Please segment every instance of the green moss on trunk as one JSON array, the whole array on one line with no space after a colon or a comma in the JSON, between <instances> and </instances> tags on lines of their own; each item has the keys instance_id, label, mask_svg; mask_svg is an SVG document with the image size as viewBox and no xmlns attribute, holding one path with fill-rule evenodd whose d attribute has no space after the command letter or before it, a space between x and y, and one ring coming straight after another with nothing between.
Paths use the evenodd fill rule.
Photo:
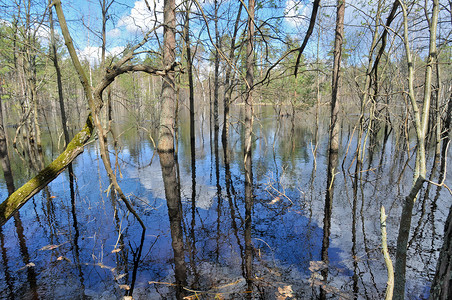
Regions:
<instances>
[{"instance_id":1,"label":"green moss on trunk","mask_svg":"<svg viewBox=\"0 0 452 300\"><path fill-rule=\"evenodd\" d=\"M89 115L83 129L78 133L74 137L68 145L64 152L59 155L55 160L42 170L33 178L9 196L5 201L0 204L0 226L6 223L11 216L18 210L33 196L58 176L77 156L83 152L85 143L89 140L92 135L94 129L91 115Z\"/></svg>"}]
</instances>

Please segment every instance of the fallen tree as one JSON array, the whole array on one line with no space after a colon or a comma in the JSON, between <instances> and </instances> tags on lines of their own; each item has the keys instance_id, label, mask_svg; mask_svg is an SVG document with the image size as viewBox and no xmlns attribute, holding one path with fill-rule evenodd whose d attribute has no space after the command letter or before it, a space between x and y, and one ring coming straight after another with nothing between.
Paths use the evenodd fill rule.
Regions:
<instances>
[{"instance_id":1,"label":"fallen tree","mask_svg":"<svg viewBox=\"0 0 452 300\"><path fill-rule=\"evenodd\" d=\"M78 133L74 137L67 146L64 152L61 153L55 160L42 170L33 178L19 188L0 204L0 226L4 225L11 217L18 210L32 197L58 176L77 156L83 152L85 144L92 136L94 129L91 113L87 119L84 128Z\"/></svg>"}]
</instances>

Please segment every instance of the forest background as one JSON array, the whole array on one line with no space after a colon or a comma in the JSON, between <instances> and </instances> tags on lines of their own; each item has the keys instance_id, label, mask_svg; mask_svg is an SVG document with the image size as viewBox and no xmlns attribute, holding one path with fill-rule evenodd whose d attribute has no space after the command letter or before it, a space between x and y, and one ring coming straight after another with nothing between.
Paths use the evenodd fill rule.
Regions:
<instances>
[{"instance_id":1,"label":"forest background","mask_svg":"<svg viewBox=\"0 0 452 300\"><path fill-rule=\"evenodd\" d=\"M107 138L117 141L114 122L126 122L147 133L158 149L163 169L168 154L177 153L177 112L187 108L194 127L197 111L208 108L212 127L217 139L221 129L223 138L228 135L230 106L243 105L246 111L240 122L245 123L244 162L252 155L253 105L271 105L279 115L295 116L298 110L313 114L317 123L322 107L330 109L330 153L337 152L338 119L358 116L356 131L361 142L355 151L357 171L368 147L374 147L372 136L387 138L395 128L406 136L407 146L416 161L413 171L413 186L406 199L397 242L395 296L403 298L406 246L410 230L411 210L418 191L427 180L425 149L435 149L441 174L435 184L445 186L446 161L450 132L452 88L451 65L452 2L442 1L324 1L212 1L137 1L131 4L113 0L59 2L61 1L1 1L0 47L1 119L0 141L2 158L10 151L31 167L22 169L32 181L16 183L20 188L0 205L3 223L30 198L66 168L92 139L95 128L104 164L114 189L130 211L136 213L122 192L106 150ZM446 221L445 243L438 265L438 277L432 289L440 294L448 290L444 279L450 267L450 246L452 233ZM61 155L57 158L43 152L42 128L58 135ZM10 172L6 161L3 165L4 172Z\"/></svg>"}]
</instances>

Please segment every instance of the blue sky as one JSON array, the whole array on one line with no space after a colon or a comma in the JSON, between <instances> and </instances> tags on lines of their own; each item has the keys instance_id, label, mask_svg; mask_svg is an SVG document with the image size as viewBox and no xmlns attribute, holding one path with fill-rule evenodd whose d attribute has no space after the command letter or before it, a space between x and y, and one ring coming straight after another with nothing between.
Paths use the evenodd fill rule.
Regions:
<instances>
[{"instance_id":1,"label":"blue sky","mask_svg":"<svg viewBox=\"0 0 452 300\"><path fill-rule=\"evenodd\" d=\"M116 55L120 53L128 43L133 43L141 39L142 33L152 28L155 23L154 4L157 12L157 22L161 22L163 18L162 12L163 0L147 0L153 11L148 10L144 0L132 1L120 1L116 0L110 9L111 17L107 23L107 46L108 50L111 54ZM94 61L100 54L100 38L99 38L101 19L102 14L100 9L99 0L77 0L75 1L63 1L62 5L71 30L71 34L82 57L91 57ZM310 16L310 8L312 4L304 0L279 0L279 14L287 16L282 23L287 31L291 30L295 32L305 30L307 23L306 18ZM214 0L198 0L207 14ZM268 8L263 8L259 11L260 17L263 18L276 12ZM238 0L224 0L219 2L224 6L238 3ZM198 30L195 22L192 26L194 31ZM176 0L178 4L182 2L181 0ZM242 11L244 17L247 11ZM88 26L92 30L87 30ZM247 4L247 0L243 1Z\"/></svg>"}]
</instances>

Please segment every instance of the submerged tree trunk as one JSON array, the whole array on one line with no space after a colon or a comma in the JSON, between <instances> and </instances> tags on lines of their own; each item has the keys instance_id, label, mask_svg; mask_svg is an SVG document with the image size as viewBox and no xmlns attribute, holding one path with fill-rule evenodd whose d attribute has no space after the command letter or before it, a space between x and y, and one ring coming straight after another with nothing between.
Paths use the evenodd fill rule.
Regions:
<instances>
[{"instance_id":1,"label":"submerged tree trunk","mask_svg":"<svg viewBox=\"0 0 452 300\"><path fill-rule=\"evenodd\" d=\"M159 154L166 199L170 224L172 246L173 250L175 269L176 292L177 299L182 299L185 293L184 287L187 285L187 279L185 259L185 250L183 236L182 223L183 217L180 190L180 186L178 177L177 162L174 153L161 153Z\"/></svg>"},{"instance_id":2,"label":"submerged tree trunk","mask_svg":"<svg viewBox=\"0 0 452 300\"><path fill-rule=\"evenodd\" d=\"M327 182L326 195L324 207L323 232L324 232L322 246L321 257L323 262L326 267L321 273L324 281L320 291L320 299L327 299L327 290L323 288L328 278L328 270L329 258L328 254L329 242L329 238L331 226L331 219L333 203L334 189L334 180L338 161L339 139L339 132L338 113L339 109L338 96L340 77L340 67L341 63L344 25L345 1L341 0L337 0L335 40L334 45L334 60L332 80L331 120L330 118L329 139L328 161L327 178Z\"/></svg>"},{"instance_id":3,"label":"submerged tree trunk","mask_svg":"<svg viewBox=\"0 0 452 300\"><path fill-rule=\"evenodd\" d=\"M323 230L323 237L322 242L321 257L323 264L326 267L322 269L321 274L323 278L322 281L323 281L320 290L320 299L327 299L328 288L325 288L328 280L329 268L329 254L328 254L330 242L331 225L333 204L334 192L334 179L336 170L338 163L338 151L330 151L328 157L327 180L326 194L325 198L324 207ZM330 138L332 137L330 134Z\"/></svg>"},{"instance_id":4,"label":"submerged tree trunk","mask_svg":"<svg viewBox=\"0 0 452 300\"><path fill-rule=\"evenodd\" d=\"M431 287L430 299L434 300L439 299L443 300L452 299L452 280L451 276L452 272L452 207L451 205L444 229L444 241L442 246L437 264L436 271ZM447 102L447 107L440 140L442 141L441 150L440 174L439 179L442 183L446 174L447 151L450 146L452 111L452 93L450 93ZM437 104L439 101L440 92L437 92ZM437 75L439 78L439 66L437 66ZM440 126L440 122L438 121L436 126ZM438 78L438 86L440 86L440 81ZM452 2L449 3L452 9ZM436 118L441 118L438 114ZM440 134L441 130L436 134Z\"/></svg>"},{"instance_id":5,"label":"submerged tree trunk","mask_svg":"<svg viewBox=\"0 0 452 300\"><path fill-rule=\"evenodd\" d=\"M430 298L429 299L439 300L443 300L452 299L452 280L451 276L452 272L452 205L451 207L447 219L444 230L444 243L442 247L438 261L436 272L434 279L432 283Z\"/></svg>"}]
</instances>

